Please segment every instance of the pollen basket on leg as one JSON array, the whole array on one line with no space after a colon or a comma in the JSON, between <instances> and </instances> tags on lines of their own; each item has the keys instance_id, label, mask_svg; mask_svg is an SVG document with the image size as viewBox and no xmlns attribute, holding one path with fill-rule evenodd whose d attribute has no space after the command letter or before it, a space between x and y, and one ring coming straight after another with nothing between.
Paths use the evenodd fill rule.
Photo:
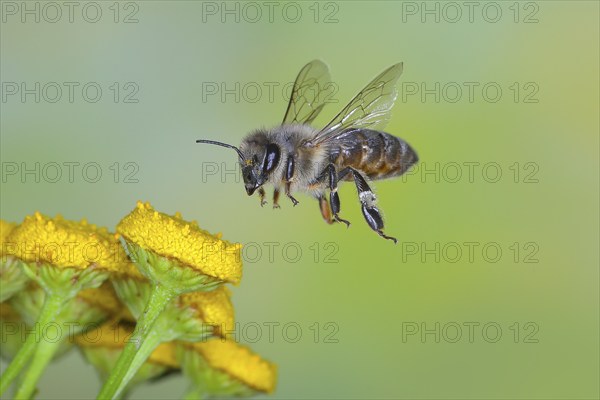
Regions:
<instances>
[{"instance_id":1,"label":"pollen basket on leg","mask_svg":"<svg viewBox=\"0 0 600 400\"><path fill-rule=\"evenodd\" d=\"M361 202L362 203L369 208L375 206L377 199L375 195L372 191L363 191L359 193L359 198Z\"/></svg>"}]
</instances>

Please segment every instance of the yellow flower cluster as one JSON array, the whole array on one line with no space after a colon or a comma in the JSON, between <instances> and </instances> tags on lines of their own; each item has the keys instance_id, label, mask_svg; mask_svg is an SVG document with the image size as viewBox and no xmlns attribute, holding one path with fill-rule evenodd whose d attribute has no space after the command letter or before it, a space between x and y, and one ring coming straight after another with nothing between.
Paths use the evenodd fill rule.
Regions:
<instances>
[{"instance_id":1,"label":"yellow flower cluster","mask_svg":"<svg viewBox=\"0 0 600 400\"><path fill-rule=\"evenodd\" d=\"M221 286L214 290L206 292L194 292L183 294L179 299L181 305L190 307L194 309L199 313L202 320L208 324L215 325L217 334L223 336L228 332L232 330L234 325L234 311L233 306L230 300L231 294L230 290L226 286Z\"/></svg>"},{"instance_id":2,"label":"yellow flower cluster","mask_svg":"<svg viewBox=\"0 0 600 400\"><path fill-rule=\"evenodd\" d=\"M108 232L105 228L100 228L84 220L77 222L66 220L60 216L51 218L37 212L32 216L27 216L21 225L17 227L6 237L4 245L7 252L27 262L48 263L58 267L65 268L72 267L82 269L92 266L109 271L117 271L127 260L127 256L119 242L117 236Z\"/></svg>"},{"instance_id":3,"label":"yellow flower cluster","mask_svg":"<svg viewBox=\"0 0 600 400\"><path fill-rule=\"evenodd\" d=\"M275 365L263 359L248 348L233 341L214 338L206 341L193 344L193 348L200 353L212 367L222 371L238 379L254 389L270 393L274 390L276 382L277 372Z\"/></svg>"},{"instance_id":4,"label":"yellow flower cluster","mask_svg":"<svg viewBox=\"0 0 600 400\"><path fill-rule=\"evenodd\" d=\"M8 222L0 219L0 256L5 255L7 250L9 246L6 240L7 236L16 228L17 224Z\"/></svg>"},{"instance_id":5,"label":"yellow flower cluster","mask_svg":"<svg viewBox=\"0 0 600 400\"><path fill-rule=\"evenodd\" d=\"M237 284L240 280L242 268L241 255L241 245L228 242L217 237L199 228L196 222L185 222L179 214L172 216L154 210L149 203L138 202L136 208L118 224L117 231L126 239L146 249L151 250L157 254L169 258L173 258L185 265L195 269L204 274Z\"/></svg>"},{"instance_id":6,"label":"yellow flower cluster","mask_svg":"<svg viewBox=\"0 0 600 400\"><path fill-rule=\"evenodd\" d=\"M105 310L112 315L119 313L124 306L119 301L110 282L106 281L98 288L90 288L81 290L77 295L77 297L92 306Z\"/></svg>"},{"instance_id":7,"label":"yellow flower cluster","mask_svg":"<svg viewBox=\"0 0 600 400\"><path fill-rule=\"evenodd\" d=\"M166 283L149 273L145 268L157 268L192 281L190 289L181 291L167 301L163 319L155 319L162 330L175 332L188 322L198 319L201 338L192 335L171 336L148 353L146 362L169 369L181 369L176 349L188 351L198 359L204 358L206 371L213 371L202 376L228 376L224 381L245 385L246 390L272 392L276 382L276 366L228 338L234 327L234 310L231 300L231 292L223 283L239 283L242 275L241 244L224 241L219 234L214 235L199 228L197 222L186 222L178 213L173 216L156 211L149 203L138 202L134 210L119 222L116 234L85 221L76 222L67 220L60 216L50 218L38 212L25 218L21 225L0 220L0 233L1 255L6 254L26 264L24 268L32 276L29 265L42 265L59 272L101 270L107 280L83 287L73 296L71 309L80 313L87 308L101 310L91 316L102 315L97 327L79 334L74 341L82 350L88 360L109 376L115 365L127 351L128 338L139 331L146 331L132 316L145 315L144 305L152 303L147 295ZM43 293L37 283L30 281L31 290L23 291L0 305L0 318L20 317L10 303L19 304L18 310L33 310L41 305L27 293ZM182 309L187 320L183 320L175 309ZM171 289L177 288L177 280L171 280ZM123 248L121 237L125 242L130 254ZM141 254L142 260L133 257ZM186 271L178 275L176 270Z\"/></svg>"}]
</instances>

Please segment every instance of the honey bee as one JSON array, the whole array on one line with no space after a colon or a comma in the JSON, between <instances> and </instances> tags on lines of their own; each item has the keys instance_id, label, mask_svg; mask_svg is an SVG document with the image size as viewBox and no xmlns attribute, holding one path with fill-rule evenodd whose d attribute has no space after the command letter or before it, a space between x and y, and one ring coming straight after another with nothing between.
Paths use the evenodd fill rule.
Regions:
<instances>
[{"instance_id":1,"label":"honey bee","mask_svg":"<svg viewBox=\"0 0 600 400\"><path fill-rule=\"evenodd\" d=\"M282 190L295 207L299 202L293 196L293 192L306 192L318 200L321 213L327 223L340 222L349 226L350 222L340 217L340 202L337 185L341 181L354 181L364 217L370 227L382 237L397 242L396 238L383 234L384 222L377 204L377 198L367 182L400 176L419 160L417 154L405 141L381 130L389 120L392 108L397 96L396 83L403 70L403 63L392 65L376 77L360 92L321 130L310 125L326 104L325 92L331 85L328 67L321 60L314 60L303 67L295 80L286 113L281 124L271 129L257 129L243 139L239 148L226 143L200 139L195 142L217 145L233 149L238 153L246 193L250 196L257 190L262 207L266 204L264 185L270 184L274 186L273 207L279 209L279 198Z\"/></svg>"}]
</instances>

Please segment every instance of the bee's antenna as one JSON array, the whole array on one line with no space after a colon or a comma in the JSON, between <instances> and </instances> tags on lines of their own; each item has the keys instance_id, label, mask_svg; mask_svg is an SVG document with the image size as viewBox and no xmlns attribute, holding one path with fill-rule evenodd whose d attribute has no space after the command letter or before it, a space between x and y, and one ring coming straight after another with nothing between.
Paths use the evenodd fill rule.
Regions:
<instances>
[{"instance_id":1,"label":"bee's antenna","mask_svg":"<svg viewBox=\"0 0 600 400\"><path fill-rule=\"evenodd\" d=\"M242 160L246 160L242 152L236 147L232 145L216 141L208 140L204 140L198 139L200 140L196 140L196 143L204 143L216 145L220 146L234 149Z\"/></svg>"}]
</instances>

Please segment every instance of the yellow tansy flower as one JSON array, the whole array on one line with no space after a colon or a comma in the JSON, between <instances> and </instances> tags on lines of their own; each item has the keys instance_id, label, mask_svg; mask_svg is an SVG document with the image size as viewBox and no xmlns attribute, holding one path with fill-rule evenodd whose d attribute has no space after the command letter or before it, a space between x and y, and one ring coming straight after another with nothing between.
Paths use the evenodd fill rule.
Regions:
<instances>
[{"instance_id":1,"label":"yellow tansy flower","mask_svg":"<svg viewBox=\"0 0 600 400\"><path fill-rule=\"evenodd\" d=\"M221 240L220 235L213 235L199 228L196 222L185 222L179 214L172 216L154 210L150 204L138 202L136 208L118 223L117 232L123 237L132 260L149 282L142 283L119 277L112 281L119 296L138 320L131 339L124 349L117 364L99 394L100 399L119 397L138 367L161 342L170 342L174 340L197 341L213 335L217 325L217 331L233 320L233 313L227 292L219 291L198 299L193 295L181 300L180 296L194 292L215 290L226 281L237 283L241 278L241 245ZM222 318L225 320L205 321L205 318L216 319ZM203 299L206 307L195 300Z\"/></svg>"},{"instance_id":2,"label":"yellow tansy flower","mask_svg":"<svg viewBox=\"0 0 600 400\"><path fill-rule=\"evenodd\" d=\"M84 220L77 222L66 220L60 216L51 218L37 212L32 216L27 216L21 225L12 231L6 239L12 248L11 253L25 261L47 263L59 267L75 267L83 269L93 265L104 270L117 271L127 259L127 255L114 234L110 234L105 228L100 228Z\"/></svg>"},{"instance_id":3,"label":"yellow tansy flower","mask_svg":"<svg viewBox=\"0 0 600 400\"><path fill-rule=\"evenodd\" d=\"M6 242L11 248L7 252L22 261L21 266L26 275L37 283L45 293L45 299L36 323L44 328L54 323L64 323L77 322L81 324L106 319L106 310L96 307L90 307L86 302L75 298L82 289L98 288L108 277L110 273L118 270L127 260L125 251L115 235L84 220L80 222L69 221L59 216L51 218L37 212L33 215L28 217L5 238ZM0 395L4 393L26 365L28 370L23 374L23 383L15 393L14 398L31 398L35 390L35 385L52 357L66 340L65 334L58 341L43 337L40 341L34 333L30 332L18 353L0 378ZM24 297L18 293L13 297ZM33 357L35 362L27 362Z\"/></svg>"},{"instance_id":4,"label":"yellow tansy flower","mask_svg":"<svg viewBox=\"0 0 600 400\"><path fill-rule=\"evenodd\" d=\"M9 234L16 228L17 224L6 221L0 219L0 256L4 256L6 253L10 251L10 247L9 243L7 243L6 239Z\"/></svg>"},{"instance_id":5,"label":"yellow tansy flower","mask_svg":"<svg viewBox=\"0 0 600 400\"><path fill-rule=\"evenodd\" d=\"M276 384L277 375L276 366L272 363L263 359L258 355L254 353L247 347L239 344L232 340L225 340L217 338L213 338L206 341L194 343L191 345L193 349L200 353L211 367L222 371L244 383L250 387L256 390L269 393L273 392Z\"/></svg>"},{"instance_id":6,"label":"yellow tansy flower","mask_svg":"<svg viewBox=\"0 0 600 400\"><path fill-rule=\"evenodd\" d=\"M170 342L166 343L161 343L154 351L149 358L149 361L153 363L163 365L167 367L174 368L179 368L179 364L176 358L176 347L174 342Z\"/></svg>"},{"instance_id":7,"label":"yellow tansy flower","mask_svg":"<svg viewBox=\"0 0 600 400\"><path fill-rule=\"evenodd\" d=\"M150 250L161 256L175 259L185 265L198 270L204 274L226 281L236 283L240 281L242 266L240 244L228 242L199 228L196 222L185 222L179 214L172 216L154 210L149 203L138 202L136 208L118 224L117 231L127 240L145 249Z\"/></svg>"},{"instance_id":8,"label":"yellow tansy flower","mask_svg":"<svg viewBox=\"0 0 600 400\"><path fill-rule=\"evenodd\" d=\"M190 307L194 309L198 312L199 316L205 324L215 325L215 331L218 335L225 336L228 332L233 330L234 320L234 309L230 299L231 293L229 289L223 285L214 290L206 292L192 292L181 295L179 299L181 305Z\"/></svg>"},{"instance_id":9,"label":"yellow tansy flower","mask_svg":"<svg viewBox=\"0 0 600 400\"><path fill-rule=\"evenodd\" d=\"M4 302L24 288L28 280L28 278L22 268L21 261L9 253L16 247L6 240L10 233L14 231L18 225L15 223L11 223L0 219L0 302Z\"/></svg>"},{"instance_id":10,"label":"yellow tansy flower","mask_svg":"<svg viewBox=\"0 0 600 400\"><path fill-rule=\"evenodd\" d=\"M109 314L116 315L122 312L125 307L119 300L110 281L105 281L97 288L90 288L81 290L77 295L77 298L83 300L91 306L100 308L104 310Z\"/></svg>"}]
</instances>

